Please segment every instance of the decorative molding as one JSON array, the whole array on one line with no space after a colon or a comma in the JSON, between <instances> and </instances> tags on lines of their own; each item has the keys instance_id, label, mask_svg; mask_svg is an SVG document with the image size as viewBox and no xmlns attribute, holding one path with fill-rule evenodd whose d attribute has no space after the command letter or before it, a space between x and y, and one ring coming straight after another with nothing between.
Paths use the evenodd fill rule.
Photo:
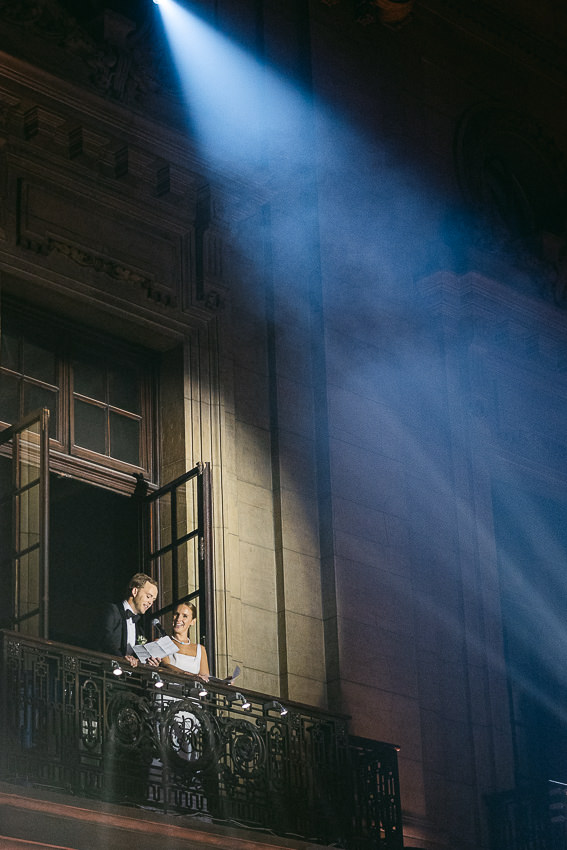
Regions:
<instances>
[{"instance_id":1,"label":"decorative molding","mask_svg":"<svg viewBox=\"0 0 567 850\"><path fill-rule=\"evenodd\" d=\"M104 19L100 37L95 37L74 17L52 0L0 0L0 18L12 31L8 40L4 32L4 42L9 44L9 52L46 69L57 76L73 78L105 97L127 105L131 108L147 104L148 99L166 98L169 110L174 102L180 108L183 101L168 45L154 24L150 13L152 4L148 3L142 20L134 21L102 5L96 13ZM43 42L44 49L36 49Z\"/></svg>"},{"instance_id":2,"label":"decorative molding","mask_svg":"<svg viewBox=\"0 0 567 850\"><path fill-rule=\"evenodd\" d=\"M11 127L14 117L19 109L21 109L21 98L10 93L3 89L0 89L0 131L7 133Z\"/></svg>"},{"instance_id":3,"label":"decorative molding","mask_svg":"<svg viewBox=\"0 0 567 850\"><path fill-rule=\"evenodd\" d=\"M133 286L144 291L147 298L165 307L176 308L177 302L176 297L162 287L156 285L153 279L140 273L139 271L98 254L84 250L76 245L49 237L44 241L34 240L30 238L22 238L20 244L27 249L46 256L58 254L78 265L106 275L119 283Z\"/></svg>"},{"instance_id":4,"label":"decorative molding","mask_svg":"<svg viewBox=\"0 0 567 850\"><path fill-rule=\"evenodd\" d=\"M513 346L516 356L521 355L527 362L545 355L548 368L553 368L561 373L565 372L565 318L562 311L533 294L529 295L515 292L511 299L509 284L475 271L460 275L447 271L442 271L418 281L418 290L436 316L443 320L446 329L457 329L462 339L462 323L466 322L472 333L467 336L467 343L474 341L510 351Z\"/></svg>"}]
</instances>

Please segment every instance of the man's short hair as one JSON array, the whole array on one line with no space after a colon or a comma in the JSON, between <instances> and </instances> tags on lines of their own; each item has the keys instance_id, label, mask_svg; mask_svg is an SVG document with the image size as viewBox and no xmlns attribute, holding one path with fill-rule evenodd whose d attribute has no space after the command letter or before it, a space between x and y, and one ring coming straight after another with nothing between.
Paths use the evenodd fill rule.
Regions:
<instances>
[{"instance_id":1,"label":"man's short hair","mask_svg":"<svg viewBox=\"0 0 567 850\"><path fill-rule=\"evenodd\" d=\"M130 596L133 588L140 589L148 582L158 588L158 584L156 580L152 577L144 573L139 572L133 575L128 584L128 596Z\"/></svg>"}]
</instances>

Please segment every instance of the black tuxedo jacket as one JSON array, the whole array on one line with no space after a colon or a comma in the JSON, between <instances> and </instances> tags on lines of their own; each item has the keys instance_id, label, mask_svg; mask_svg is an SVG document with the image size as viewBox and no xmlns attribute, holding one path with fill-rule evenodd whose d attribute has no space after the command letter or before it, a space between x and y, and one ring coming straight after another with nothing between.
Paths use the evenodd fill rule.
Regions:
<instances>
[{"instance_id":1,"label":"black tuxedo jacket","mask_svg":"<svg viewBox=\"0 0 567 850\"><path fill-rule=\"evenodd\" d=\"M99 636L99 650L117 656L125 656L127 654L127 625L126 612L122 602L120 603L108 603L103 610ZM144 634L141 621L139 620L135 624L137 637Z\"/></svg>"}]
</instances>

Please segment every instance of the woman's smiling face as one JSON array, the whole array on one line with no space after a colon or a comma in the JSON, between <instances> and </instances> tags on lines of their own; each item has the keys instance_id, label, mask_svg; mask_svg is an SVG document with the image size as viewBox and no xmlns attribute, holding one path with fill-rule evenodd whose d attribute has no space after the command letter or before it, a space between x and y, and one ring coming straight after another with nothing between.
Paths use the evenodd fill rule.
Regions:
<instances>
[{"instance_id":1,"label":"woman's smiling face","mask_svg":"<svg viewBox=\"0 0 567 850\"><path fill-rule=\"evenodd\" d=\"M189 628L192 624L194 622L192 610L187 604L179 604L175 609L173 613L173 631L178 636L183 634L187 634Z\"/></svg>"}]
</instances>

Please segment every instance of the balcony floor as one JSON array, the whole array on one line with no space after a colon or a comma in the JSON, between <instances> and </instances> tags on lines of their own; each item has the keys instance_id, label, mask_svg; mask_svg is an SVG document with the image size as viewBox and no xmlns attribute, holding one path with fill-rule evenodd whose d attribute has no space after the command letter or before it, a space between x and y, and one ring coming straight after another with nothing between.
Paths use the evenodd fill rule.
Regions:
<instances>
[{"instance_id":1,"label":"balcony floor","mask_svg":"<svg viewBox=\"0 0 567 850\"><path fill-rule=\"evenodd\" d=\"M253 831L187 815L168 815L148 809L100 802L36 788L0 783L0 850L12 850L30 848L37 850L93 850L100 847L112 850L154 850L162 845L165 850L191 850L199 848L218 848L222 850L312 850L323 850L321 845L279 837L263 831Z\"/></svg>"}]
</instances>

